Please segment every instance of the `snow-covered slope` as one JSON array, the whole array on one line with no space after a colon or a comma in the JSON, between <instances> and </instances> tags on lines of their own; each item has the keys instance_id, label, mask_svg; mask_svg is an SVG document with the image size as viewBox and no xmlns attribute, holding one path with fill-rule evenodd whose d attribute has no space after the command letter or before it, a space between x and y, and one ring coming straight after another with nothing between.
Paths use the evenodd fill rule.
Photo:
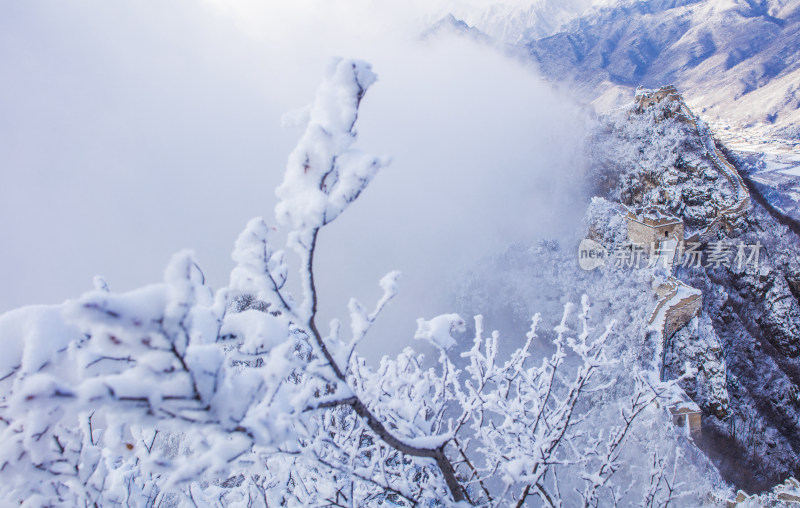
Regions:
<instances>
[{"instance_id":1,"label":"snow-covered slope","mask_svg":"<svg viewBox=\"0 0 800 508\"><path fill-rule=\"evenodd\" d=\"M716 151L709 149L709 131L676 99L641 108L632 104L599 117L587 146L593 164L586 181L594 195L586 216L588 236L616 254L629 242L623 206L655 205L684 220L687 248L695 237L704 253L699 267L682 257L673 275L702 294L702 303L697 314L671 334L653 335L647 320L656 305L658 279L650 269L619 268L614 261L595 271L582 271L575 261L575 247L567 242L541 242L537 247L514 246L475 267L457 286L457 307L467 313L481 309L489 322L502 323L504 337L521 333L532 310L550 314L566 299L574 299L583 292L591 294L596 315L617 320L612 354L623 361L622 369L647 365L658 355L666 380L687 374L687 364L697 372L680 383L683 390L703 410L702 431L693 440L732 485L751 493L766 491L793 474L797 478L800 440L797 424L800 413L800 264L800 236L781 223L753 193L740 216L726 227L714 228L715 218L736 206L740 192L715 161ZM735 246L727 264L708 263L713 249L724 244L760 245L758 263L739 267L734 260ZM748 161L734 158L740 171ZM679 506L695 506L689 500Z\"/></svg>"},{"instance_id":2,"label":"snow-covered slope","mask_svg":"<svg viewBox=\"0 0 800 508\"><path fill-rule=\"evenodd\" d=\"M593 168L588 172L596 193L623 205L658 205L684 220L688 242L697 237L705 250L727 243L763 247L757 266L682 266L675 275L703 293L701 313L672 336L663 365L667 375L680 376L687 361L700 370L695 382L685 384L684 389L704 409L703 436L697 441L729 481L752 492L767 489L790 475L798 475L800 391L800 238L759 194L742 200L750 186L724 172L709 129L683 106L666 103L654 108L626 107L600 117L596 134L589 144ZM508 14L509 33L474 20L476 28L511 45L535 61L551 81L570 84L578 97L607 107L630 101L635 86L652 88L674 82L696 114L720 128L797 139L800 108L800 3L783 0L643 0L618 2L572 19L561 31L539 38L534 30L520 31ZM518 293L502 299L516 304L495 310L499 321L513 322L517 312L533 300L512 282L520 278L526 285L535 275L513 267L506 275L496 265L489 273L505 290ZM631 308L631 300L602 288L599 293L616 307ZM546 289L555 283L534 284L539 306L552 305ZM565 278L577 288L581 278L561 270L553 279ZM740 172L755 172L744 159L734 159ZM464 292L480 302L481 293L473 288ZM641 303L646 299L630 295L633 301ZM738 216L724 215L735 208Z\"/></svg>"},{"instance_id":3,"label":"snow-covered slope","mask_svg":"<svg viewBox=\"0 0 800 508\"><path fill-rule=\"evenodd\" d=\"M665 363L667 373L677 375L686 361L699 368L698 382L684 387L704 410L703 435L698 441L730 482L749 491L761 491L798 472L800 440L797 424L800 413L800 327L800 237L773 215L753 193L739 221L700 237L705 256L703 265L683 262L674 275L703 293L702 311L696 320L674 334ZM683 219L688 231L710 225L714 213L727 209L733 194L730 180L712 175L715 169L702 133L684 118L669 113L675 109L669 101L640 110L631 106L599 118L599 125L591 145L595 169L589 173L597 193L626 205L659 205ZM738 266L733 262L716 266L708 261L709 251L724 243L758 246L760 256L756 264ZM730 400L725 409L707 394L718 388L721 373ZM740 170L747 161L736 158Z\"/></svg>"},{"instance_id":4,"label":"snow-covered slope","mask_svg":"<svg viewBox=\"0 0 800 508\"><path fill-rule=\"evenodd\" d=\"M528 53L551 79L570 82L582 97L588 100L600 99L605 106L619 96L615 87L658 86L673 82L685 94L688 101L705 119L726 122L737 128L749 128L760 132L798 138L800 117L800 4L787 0L645 0L634 2L624 2L598 10L574 20L563 31L544 38L530 38L522 43Z\"/></svg>"},{"instance_id":5,"label":"snow-covered slope","mask_svg":"<svg viewBox=\"0 0 800 508\"><path fill-rule=\"evenodd\" d=\"M453 7L452 13L456 16L500 42L513 44L548 36L560 31L565 24L595 8L614 4L616 0L533 0L524 4L497 2L479 8L462 4Z\"/></svg>"}]
</instances>

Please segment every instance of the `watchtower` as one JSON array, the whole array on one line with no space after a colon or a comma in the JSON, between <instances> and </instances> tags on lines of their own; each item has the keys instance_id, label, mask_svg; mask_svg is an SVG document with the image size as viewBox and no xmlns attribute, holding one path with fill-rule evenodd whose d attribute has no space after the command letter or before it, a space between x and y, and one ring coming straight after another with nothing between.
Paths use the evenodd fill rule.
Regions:
<instances>
[{"instance_id":1,"label":"watchtower","mask_svg":"<svg viewBox=\"0 0 800 508\"><path fill-rule=\"evenodd\" d=\"M646 208L628 212L626 216L628 229L628 238L631 243L641 246L647 253L652 248L658 249L663 242L674 240L680 243L684 238L684 225L681 219L668 213L656 206L651 206Z\"/></svg>"},{"instance_id":2,"label":"watchtower","mask_svg":"<svg viewBox=\"0 0 800 508\"><path fill-rule=\"evenodd\" d=\"M673 423L679 427L683 427L688 435L693 436L701 433L702 421L702 412L699 406L695 403L688 399L686 400L669 406L668 409L673 419Z\"/></svg>"}]
</instances>

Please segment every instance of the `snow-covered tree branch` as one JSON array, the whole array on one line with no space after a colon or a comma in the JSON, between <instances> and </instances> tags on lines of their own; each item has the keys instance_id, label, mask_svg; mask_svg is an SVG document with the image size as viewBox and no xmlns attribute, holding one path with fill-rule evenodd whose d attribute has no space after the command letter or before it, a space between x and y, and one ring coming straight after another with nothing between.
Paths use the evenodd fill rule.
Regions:
<instances>
[{"instance_id":1,"label":"snow-covered tree branch","mask_svg":"<svg viewBox=\"0 0 800 508\"><path fill-rule=\"evenodd\" d=\"M309 111L306 130L290 158L283 182L277 190L276 220L288 231L288 247L296 254L302 292L299 302L288 291L290 260L273 246L272 229L263 219L252 219L236 241L229 287L212 291L191 252L177 253L167 268L164 282L118 295L104 286L59 306L23 308L0 316L0 340L6 350L0 362L0 498L30 505L208 505L241 506L302 505L361 506L386 502L401 506L467 504L501 506L530 501L556 507L578 497L588 507L612 492L607 483L620 466L620 452L635 421L660 393L644 382L623 396L617 426L606 430L588 425L599 409L591 398L615 384L605 347L613 326L597 329L590 324L590 301L584 296L578 315L569 304L552 335L542 336L537 315L523 345L505 359L499 357L499 334L484 335L482 317L476 317L473 346L454 359L457 333L467 330L464 321L455 313L419 320L416 338L430 342L440 353L433 367L410 348L371 369L356 347L397 291L399 273L391 272L379 282L384 294L371 310L353 299L349 304L350 336L344 338L341 323L333 321L326 335L318 328L315 259L319 231L340 216L388 161L354 149L359 105L376 78L367 63L341 59L332 63ZM646 499L654 500L666 471L662 468Z\"/></svg>"}]
</instances>

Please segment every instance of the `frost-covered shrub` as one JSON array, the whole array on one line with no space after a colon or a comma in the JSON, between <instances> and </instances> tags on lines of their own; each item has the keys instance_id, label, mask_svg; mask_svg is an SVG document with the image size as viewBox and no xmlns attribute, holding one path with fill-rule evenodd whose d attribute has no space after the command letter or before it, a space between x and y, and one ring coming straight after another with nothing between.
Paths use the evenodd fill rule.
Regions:
<instances>
[{"instance_id":1,"label":"frost-covered shrub","mask_svg":"<svg viewBox=\"0 0 800 508\"><path fill-rule=\"evenodd\" d=\"M372 310L351 299L349 332L334 320L324 334L317 326L314 260L318 231L341 215L387 161L353 149L359 104L375 77L367 63L341 59L332 64L309 112L307 129L290 157L276 210L277 221L288 229L288 246L297 253L302 295L298 302L288 293L289 265L282 251L273 247L272 230L262 219L252 219L236 242L230 286L212 291L190 252L177 253L166 270L164 282L125 293L112 293L104 286L58 306L24 308L0 316L0 339L5 349L0 365L0 499L27 506L171 506L448 505L459 501L478 505L610 503L643 495L648 505L668 503L680 496L674 474L677 455L660 443L644 470L626 466L626 444L639 422L658 428L654 402L666 388L635 368L628 369L625 386L616 385L617 349L608 349L613 327L591 324L589 299L583 296L578 313L568 304L545 342L541 340L538 315L519 347L501 355L499 333L484 334L482 318L476 317L474 342L461 353L457 369L454 334L465 328L465 322L453 313L419 321L416 337L431 343L440 355L432 368L410 349L372 369L355 349L397 290L398 274L394 271L379 281L384 294ZM627 491L612 481L617 478L638 488Z\"/></svg>"},{"instance_id":2,"label":"frost-covered shrub","mask_svg":"<svg viewBox=\"0 0 800 508\"><path fill-rule=\"evenodd\" d=\"M619 247L624 246L627 242L627 223L624 208L601 197L592 197L585 216L585 220L589 233L589 237L594 239L600 243L603 247L612 251Z\"/></svg>"}]
</instances>

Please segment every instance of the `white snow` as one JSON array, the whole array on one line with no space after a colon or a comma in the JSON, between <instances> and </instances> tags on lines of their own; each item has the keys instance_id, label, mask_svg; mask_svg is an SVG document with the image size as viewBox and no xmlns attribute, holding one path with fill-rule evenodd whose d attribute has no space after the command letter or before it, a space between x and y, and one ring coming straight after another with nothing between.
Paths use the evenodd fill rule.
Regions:
<instances>
[{"instance_id":1,"label":"white snow","mask_svg":"<svg viewBox=\"0 0 800 508\"><path fill-rule=\"evenodd\" d=\"M275 208L276 217L281 225L290 225L294 230L308 232L334 220L344 209L366 186L378 170L389 163L388 159L380 159L351 148L356 139L355 124L360 97L377 79L369 64L361 61L336 59L329 64L324 80L310 109L307 128L299 143L290 155L283 182L275 191L279 201ZM302 237L297 240L304 244L311 239Z\"/></svg>"},{"instance_id":2,"label":"white snow","mask_svg":"<svg viewBox=\"0 0 800 508\"><path fill-rule=\"evenodd\" d=\"M50 362L73 341L81 339L81 335L75 327L65 324L60 315L61 310L60 306L28 306L0 315L0 347L3 351L0 355L0 379L8 378L17 368L30 373L38 371L41 367Z\"/></svg>"},{"instance_id":3,"label":"white snow","mask_svg":"<svg viewBox=\"0 0 800 508\"><path fill-rule=\"evenodd\" d=\"M284 341L289 332L289 325L285 318L256 310L250 309L238 313L227 315L219 333L224 336L232 335L238 338L241 343L239 348L242 353L255 355L268 351Z\"/></svg>"},{"instance_id":4,"label":"white snow","mask_svg":"<svg viewBox=\"0 0 800 508\"><path fill-rule=\"evenodd\" d=\"M453 333L466 331L466 325L464 320L457 314L443 314L430 320L426 320L420 317L417 321L417 330L415 334L415 339L425 340L438 347L444 349L448 349L457 344L457 340L453 337Z\"/></svg>"}]
</instances>

